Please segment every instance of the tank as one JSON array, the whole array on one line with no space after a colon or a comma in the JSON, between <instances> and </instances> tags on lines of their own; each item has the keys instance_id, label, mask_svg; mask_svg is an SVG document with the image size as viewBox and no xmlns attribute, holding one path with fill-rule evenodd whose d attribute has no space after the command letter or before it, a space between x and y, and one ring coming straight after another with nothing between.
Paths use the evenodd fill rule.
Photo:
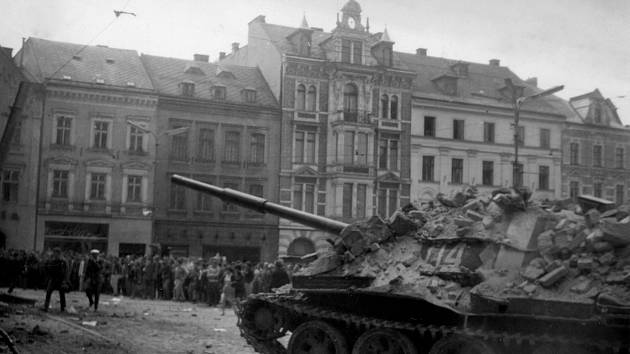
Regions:
<instances>
[{"instance_id":1,"label":"tank","mask_svg":"<svg viewBox=\"0 0 630 354\"><path fill-rule=\"evenodd\" d=\"M292 278L292 283L271 293L253 294L237 305L238 324L242 335L258 353L398 353L405 354L490 353L542 353L630 353L630 219L626 210L614 209L600 213L593 209L581 215L559 205L533 205L512 190L499 190L486 197L478 197L475 192L457 193L453 199L438 195L436 201L420 207L406 206L386 220L376 217L350 224L282 206L252 195L174 175L172 181L244 207L275 215L331 233L330 250L305 257L315 259Z\"/></svg>"}]
</instances>

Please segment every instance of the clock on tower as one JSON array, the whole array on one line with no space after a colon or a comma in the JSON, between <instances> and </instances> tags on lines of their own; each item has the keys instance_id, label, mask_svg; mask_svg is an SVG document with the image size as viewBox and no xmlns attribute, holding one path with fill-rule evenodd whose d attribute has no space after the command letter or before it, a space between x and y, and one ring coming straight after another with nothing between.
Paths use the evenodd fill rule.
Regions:
<instances>
[{"instance_id":1,"label":"clock on tower","mask_svg":"<svg viewBox=\"0 0 630 354\"><path fill-rule=\"evenodd\" d=\"M354 29L355 29L356 25L356 23L354 19L355 18L350 17L348 20L348 24L349 28Z\"/></svg>"}]
</instances>

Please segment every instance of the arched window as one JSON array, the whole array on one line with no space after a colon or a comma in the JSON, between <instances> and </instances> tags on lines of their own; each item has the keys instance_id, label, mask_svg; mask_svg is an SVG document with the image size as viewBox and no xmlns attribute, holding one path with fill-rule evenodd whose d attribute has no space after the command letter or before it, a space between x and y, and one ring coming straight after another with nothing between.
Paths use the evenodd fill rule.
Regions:
<instances>
[{"instance_id":1,"label":"arched window","mask_svg":"<svg viewBox=\"0 0 630 354\"><path fill-rule=\"evenodd\" d=\"M315 252L315 246L312 240L304 237L300 237L292 241L289 246L287 252L288 256L303 256Z\"/></svg>"},{"instance_id":2,"label":"arched window","mask_svg":"<svg viewBox=\"0 0 630 354\"><path fill-rule=\"evenodd\" d=\"M349 121L356 122L358 117L358 112L357 114L358 106L358 92L357 87L353 84L349 83L344 86L344 120Z\"/></svg>"},{"instance_id":3,"label":"arched window","mask_svg":"<svg viewBox=\"0 0 630 354\"><path fill-rule=\"evenodd\" d=\"M305 98L306 90L304 85L300 84L297 88L296 107L297 110L304 110L305 108Z\"/></svg>"},{"instance_id":4,"label":"arched window","mask_svg":"<svg viewBox=\"0 0 630 354\"><path fill-rule=\"evenodd\" d=\"M315 86L310 86L308 90L307 96L306 99L306 110L309 111L315 111L316 109L316 90Z\"/></svg>"},{"instance_id":5,"label":"arched window","mask_svg":"<svg viewBox=\"0 0 630 354\"><path fill-rule=\"evenodd\" d=\"M398 100L397 96L393 95L391 96L390 111L390 119L398 119Z\"/></svg>"},{"instance_id":6,"label":"arched window","mask_svg":"<svg viewBox=\"0 0 630 354\"><path fill-rule=\"evenodd\" d=\"M384 94L381 98L381 118L388 118L389 104L389 100L388 96Z\"/></svg>"}]
</instances>

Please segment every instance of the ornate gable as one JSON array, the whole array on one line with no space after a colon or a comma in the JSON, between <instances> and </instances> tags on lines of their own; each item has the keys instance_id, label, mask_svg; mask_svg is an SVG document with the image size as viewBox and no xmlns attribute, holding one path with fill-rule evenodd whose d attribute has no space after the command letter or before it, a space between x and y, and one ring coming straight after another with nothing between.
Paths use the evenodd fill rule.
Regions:
<instances>
[{"instance_id":1,"label":"ornate gable","mask_svg":"<svg viewBox=\"0 0 630 354\"><path fill-rule=\"evenodd\" d=\"M46 166L53 165L66 165L75 166L79 163L78 162L77 160L66 156L54 156L56 157L51 157L45 160L45 162L44 162Z\"/></svg>"},{"instance_id":2,"label":"ornate gable","mask_svg":"<svg viewBox=\"0 0 630 354\"><path fill-rule=\"evenodd\" d=\"M299 169L295 171L295 176L304 177L318 177L319 175L319 173L315 170L309 167L305 166L304 166Z\"/></svg>"}]
</instances>

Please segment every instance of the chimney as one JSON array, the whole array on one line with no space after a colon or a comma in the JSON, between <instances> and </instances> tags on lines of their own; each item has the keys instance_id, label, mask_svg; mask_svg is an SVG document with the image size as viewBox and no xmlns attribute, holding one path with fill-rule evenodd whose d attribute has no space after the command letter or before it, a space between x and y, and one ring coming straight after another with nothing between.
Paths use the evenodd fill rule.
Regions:
<instances>
[{"instance_id":1,"label":"chimney","mask_svg":"<svg viewBox=\"0 0 630 354\"><path fill-rule=\"evenodd\" d=\"M12 50L14 49L7 47L0 47L0 48L8 57L12 57Z\"/></svg>"},{"instance_id":2,"label":"chimney","mask_svg":"<svg viewBox=\"0 0 630 354\"><path fill-rule=\"evenodd\" d=\"M222 60L226 58L226 52L219 52L219 60Z\"/></svg>"},{"instance_id":3,"label":"chimney","mask_svg":"<svg viewBox=\"0 0 630 354\"><path fill-rule=\"evenodd\" d=\"M500 66L500 60L498 59L490 59L489 61L489 65L492 66L496 66L496 67Z\"/></svg>"},{"instance_id":4,"label":"chimney","mask_svg":"<svg viewBox=\"0 0 630 354\"><path fill-rule=\"evenodd\" d=\"M417 48L416 51L416 55L421 56L427 56L427 49L425 48Z\"/></svg>"},{"instance_id":5,"label":"chimney","mask_svg":"<svg viewBox=\"0 0 630 354\"><path fill-rule=\"evenodd\" d=\"M234 53L239 50L239 43L237 42L233 42L232 45L232 53Z\"/></svg>"},{"instance_id":6,"label":"chimney","mask_svg":"<svg viewBox=\"0 0 630 354\"><path fill-rule=\"evenodd\" d=\"M203 54L195 54L193 55L194 61L206 62L209 62L209 55Z\"/></svg>"},{"instance_id":7,"label":"chimney","mask_svg":"<svg viewBox=\"0 0 630 354\"><path fill-rule=\"evenodd\" d=\"M524 81L527 83L535 87L538 87L538 82L537 77L531 77Z\"/></svg>"}]
</instances>

